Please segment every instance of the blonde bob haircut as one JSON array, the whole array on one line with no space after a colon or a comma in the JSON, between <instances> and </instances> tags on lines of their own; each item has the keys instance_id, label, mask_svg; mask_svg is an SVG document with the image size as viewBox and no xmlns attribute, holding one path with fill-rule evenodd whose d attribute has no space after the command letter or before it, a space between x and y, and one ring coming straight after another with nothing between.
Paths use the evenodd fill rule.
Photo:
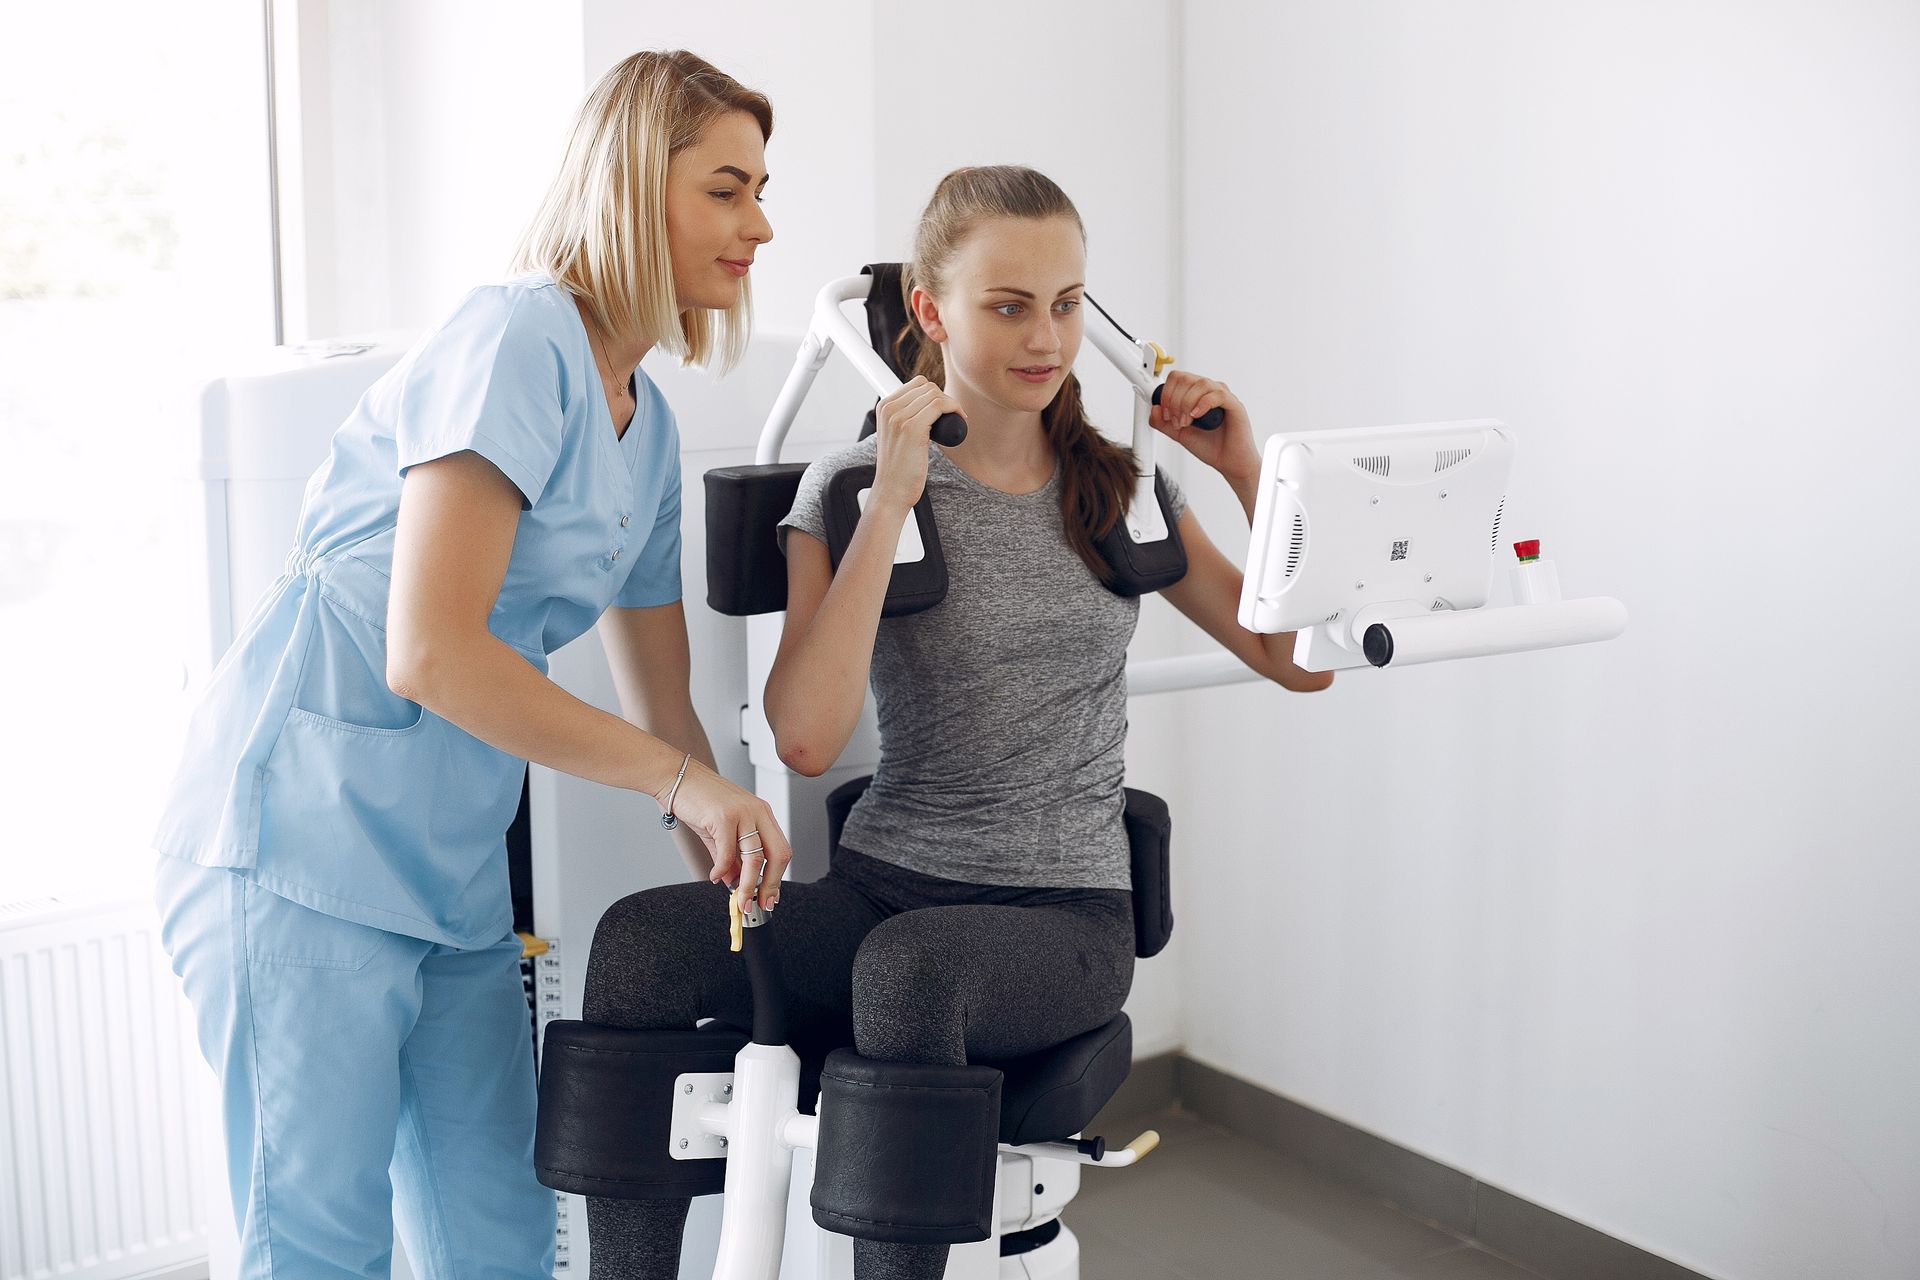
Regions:
<instances>
[{"instance_id":1,"label":"blonde bob haircut","mask_svg":"<svg viewBox=\"0 0 1920 1280\"><path fill-rule=\"evenodd\" d=\"M711 121L735 110L751 114L766 140L773 130L769 100L687 51L644 51L627 57L604 75L581 106L558 173L514 252L514 272L545 271L574 296L604 332L647 335L685 363L730 367L743 352L751 327L751 296L745 281L736 304L723 314L700 308L680 309L676 300L665 210L669 158L697 142Z\"/></svg>"}]
</instances>

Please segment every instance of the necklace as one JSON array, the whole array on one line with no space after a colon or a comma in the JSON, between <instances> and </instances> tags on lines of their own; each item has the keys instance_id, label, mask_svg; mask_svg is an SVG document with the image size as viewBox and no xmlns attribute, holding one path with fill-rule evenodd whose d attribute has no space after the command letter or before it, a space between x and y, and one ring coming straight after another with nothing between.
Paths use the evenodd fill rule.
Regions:
<instances>
[{"instance_id":1,"label":"necklace","mask_svg":"<svg viewBox=\"0 0 1920 1280\"><path fill-rule=\"evenodd\" d=\"M595 348L596 361L603 363L603 376L607 379L610 389L622 400L631 399L631 376L615 385L616 377L610 357L606 356L603 344L599 341L596 331L597 326L588 330L591 345Z\"/></svg>"}]
</instances>

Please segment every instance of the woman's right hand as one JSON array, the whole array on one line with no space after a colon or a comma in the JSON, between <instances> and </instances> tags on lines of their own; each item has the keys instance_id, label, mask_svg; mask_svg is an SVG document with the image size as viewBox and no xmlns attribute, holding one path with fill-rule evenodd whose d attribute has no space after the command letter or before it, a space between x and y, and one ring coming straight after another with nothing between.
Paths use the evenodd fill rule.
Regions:
<instances>
[{"instance_id":1,"label":"woman's right hand","mask_svg":"<svg viewBox=\"0 0 1920 1280\"><path fill-rule=\"evenodd\" d=\"M769 805L754 793L742 789L697 760L692 760L673 797L675 818L695 832L706 846L713 863L709 881L727 884L744 902L757 894L762 910L771 910L778 901L781 879L791 860L791 848Z\"/></svg>"},{"instance_id":2,"label":"woman's right hand","mask_svg":"<svg viewBox=\"0 0 1920 1280\"><path fill-rule=\"evenodd\" d=\"M877 452L875 480L869 502L878 502L903 514L918 502L925 488L930 432L936 421L945 413L963 413L957 402L925 377L917 376L880 401L877 413Z\"/></svg>"}]
</instances>

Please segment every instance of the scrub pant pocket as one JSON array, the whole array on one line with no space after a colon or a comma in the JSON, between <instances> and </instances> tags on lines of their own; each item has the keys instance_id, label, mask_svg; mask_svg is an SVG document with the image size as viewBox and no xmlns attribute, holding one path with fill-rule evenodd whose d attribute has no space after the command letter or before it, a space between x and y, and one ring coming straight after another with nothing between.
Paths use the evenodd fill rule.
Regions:
<instances>
[{"instance_id":1,"label":"scrub pant pocket","mask_svg":"<svg viewBox=\"0 0 1920 1280\"><path fill-rule=\"evenodd\" d=\"M195 1009L199 1046L218 1076L230 1189L240 1240L241 1278L388 1277L395 1221L415 1272L425 1280L543 1280L553 1274L554 1198L532 1174L535 1086L528 1015L518 973L518 939L465 951L327 916L262 889L237 873L162 857L156 877L163 943Z\"/></svg>"}]
</instances>

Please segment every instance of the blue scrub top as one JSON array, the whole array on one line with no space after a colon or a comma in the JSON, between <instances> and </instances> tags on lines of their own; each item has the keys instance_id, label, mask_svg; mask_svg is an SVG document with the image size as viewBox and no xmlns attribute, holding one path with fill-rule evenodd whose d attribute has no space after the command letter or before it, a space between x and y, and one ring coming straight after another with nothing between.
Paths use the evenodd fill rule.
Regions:
<instances>
[{"instance_id":1,"label":"blue scrub top","mask_svg":"<svg viewBox=\"0 0 1920 1280\"><path fill-rule=\"evenodd\" d=\"M385 624L401 479L412 465L469 450L488 458L520 489L524 508L489 629L544 674L550 654L587 630L608 606L661 606L680 599L680 450L674 417L651 379L636 370L636 413L623 436L616 436L583 323L569 293L541 274L477 290L370 389L333 438L329 459L310 479L290 560L215 671L195 715L156 844L163 854L239 871L262 887L327 914L458 947L486 946L511 929L511 906L503 837L518 806L524 761L491 746L387 688Z\"/></svg>"}]
</instances>

